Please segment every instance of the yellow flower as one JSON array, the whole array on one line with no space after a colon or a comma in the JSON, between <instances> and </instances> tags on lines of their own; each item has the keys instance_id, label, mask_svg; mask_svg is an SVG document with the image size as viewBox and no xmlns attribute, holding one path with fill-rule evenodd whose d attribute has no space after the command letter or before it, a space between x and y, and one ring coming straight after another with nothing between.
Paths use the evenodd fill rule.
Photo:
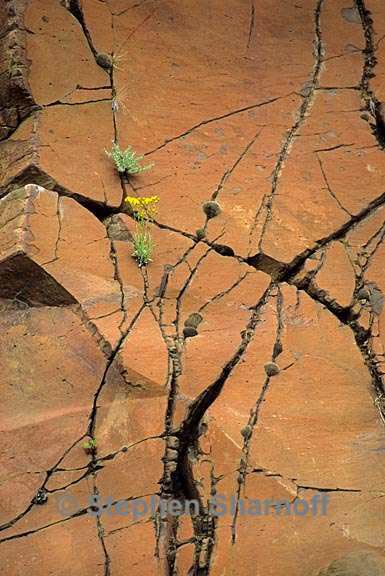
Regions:
<instances>
[{"instance_id":1,"label":"yellow flower","mask_svg":"<svg viewBox=\"0 0 385 576\"><path fill-rule=\"evenodd\" d=\"M145 197L133 197L129 196L124 199L131 207L134 213L140 218L147 219L151 219L155 216L157 209L155 205L159 202L159 196Z\"/></svg>"}]
</instances>

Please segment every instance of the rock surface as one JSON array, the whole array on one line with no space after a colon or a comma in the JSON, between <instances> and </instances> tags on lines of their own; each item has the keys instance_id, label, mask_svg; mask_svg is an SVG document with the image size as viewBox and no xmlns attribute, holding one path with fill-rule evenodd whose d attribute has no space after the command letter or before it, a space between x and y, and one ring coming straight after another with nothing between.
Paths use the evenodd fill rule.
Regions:
<instances>
[{"instance_id":1,"label":"rock surface","mask_svg":"<svg viewBox=\"0 0 385 576\"><path fill-rule=\"evenodd\" d=\"M369 553L359 553L355 554L352 554L334 562L325 570L321 571L319 576L380 576L385 573L385 559Z\"/></svg>"},{"instance_id":2,"label":"rock surface","mask_svg":"<svg viewBox=\"0 0 385 576\"><path fill-rule=\"evenodd\" d=\"M384 575L385 411L385 278L384 136L380 122L385 94L385 6L373 0L296 2L240 0L189 0L7 0L0 6L0 427L4 441L0 456L0 564L5 575L196 576L380 576ZM136 223L124 200L126 196L159 196L151 231L155 246L150 265L139 268L133 257ZM129 179L120 178L107 154L113 140L136 151L155 167ZM181 506L191 499L200 506L178 519L158 508L158 497ZM208 502L217 495L226 513L216 515Z\"/></svg>"}]
</instances>

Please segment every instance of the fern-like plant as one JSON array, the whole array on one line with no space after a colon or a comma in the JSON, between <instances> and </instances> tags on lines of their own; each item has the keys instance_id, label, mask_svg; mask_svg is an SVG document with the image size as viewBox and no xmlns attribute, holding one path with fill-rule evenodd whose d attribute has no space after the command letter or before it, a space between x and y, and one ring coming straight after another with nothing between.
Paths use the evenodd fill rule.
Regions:
<instances>
[{"instance_id":1,"label":"fern-like plant","mask_svg":"<svg viewBox=\"0 0 385 576\"><path fill-rule=\"evenodd\" d=\"M128 175L135 175L145 171L151 168L154 164L149 164L142 166L141 163L144 157L136 154L133 150L131 146L129 146L124 150L121 149L118 143L114 142L111 151L105 151L108 156L113 160L117 169L119 173L122 173Z\"/></svg>"}]
</instances>

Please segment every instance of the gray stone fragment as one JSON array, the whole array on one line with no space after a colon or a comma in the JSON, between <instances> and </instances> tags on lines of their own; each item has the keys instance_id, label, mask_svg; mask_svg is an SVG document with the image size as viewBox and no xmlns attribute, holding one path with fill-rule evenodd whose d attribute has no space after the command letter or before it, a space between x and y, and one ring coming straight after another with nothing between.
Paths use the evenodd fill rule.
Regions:
<instances>
[{"instance_id":1,"label":"gray stone fragment","mask_svg":"<svg viewBox=\"0 0 385 576\"><path fill-rule=\"evenodd\" d=\"M362 288L358 291L357 296L358 300L368 300L370 296L369 292L366 288Z\"/></svg>"},{"instance_id":2,"label":"gray stone fragment","mask_svg":"<svg viewBox=\"0 0 385 576\"><path fill-rule=\"evenodd\" d=\"M371 306L372 312L378 316L380 315L383 309L384 303L384 296L381 291L374 283L368 284L370 292L369 301Z\"/></svg>"},{"instance_id":3,"label":"gray stone fragment","mask_svg":"<svg viewBox=\"0 0 385 576\"><path fill-rule=\"evenodd\" d=\"M351 23L361 24L361 20L360 15L356 7L352 6L354 7L347 7L342 9L341 12L342 17L347 21Z\"/></svg>"},{"instance_id":4,"label":"gray stone fragment","mask_svg":"<svg viewBox=\"0 0 385 576\"><path fill-rule=\"evenodd\" d=\"M115 214L107 219L105 223L107 227L108 236L111 240L122 241L132 241L133 239L132 235L128 228L119 215Z\"/></svg>"}]
</instances>

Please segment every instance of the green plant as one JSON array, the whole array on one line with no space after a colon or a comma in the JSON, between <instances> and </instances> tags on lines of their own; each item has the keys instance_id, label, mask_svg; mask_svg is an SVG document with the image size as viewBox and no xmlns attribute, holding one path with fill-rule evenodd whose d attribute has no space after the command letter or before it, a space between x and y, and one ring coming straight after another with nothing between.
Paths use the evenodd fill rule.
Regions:
<instances>
[{"instance_id":1,"label":"green plant","mask_svg":"<svg viewBox=\"0 0 385 576\"><path fill-rule=\"evenodd\" d=\"M119 143L113 142L111 151L105 150L106 154L113 160L117 169L119 173L123 173L127 175L133 175L138 174L147 170L151 168L154 164L148 164L144 166L140 164L144 157L138 155L133 151L131 146L128 146L125 150L121 150Z\"/></svg>"},{"instance_id":2,"label":"green plant","mask_svg":"<svg viewBox=\"0 0 385 576\"><path fill-rule=\"evenodd\" d=\"M111 105L114 113L123 112L124 114L128 111L125 103L128 93L128 87L119 88L113 87L112 92L112 100Z\"/></svg>"},{"instance_id":3,"label":"green plant","mask_svg":"<svg viewBox=\"0 0 385 576\"><path fill-rule=\"evenodd\" d=\"M154 244L148 225L148 222L144 221L138 222L136 231L133 236L133 241L134 249L133 256L138 262L139 267L145 266L152 261L152 256L153 252Z\"/></svg>"},{"instance_id":4,"label":"green plant","mask_svg":"<svg viewBox=\"0 0 385 576\"><path fill-rule=\"evenodd\" d=\"M117 65L119 64L127 59L127 51L122 52L120 48L119 47L118 51L114 51L111 56L113 68L117 70L121 70L121 67Z\"/></svg>"},{"instance_id":5,"label":"green plant","mask_svg":"<svg viewBox=\"0 0 385 576\"><path fill-rule=\"evenodd\" d=\"M83 449L89 454L95 454L97 450L97 443L95 438L90 438L90 439L83 443Z\"/></svg>"},{"instance_id":6,"label":"green plant","mask_svg":"<svg viewBox=\"0 0 385 576\"><path fill-rule=\"evenodd\" d=\"M130 205L130 209L136 221L136 230L133 236L133 241L134 249L133 256L138 262L139 267L145 266L152 261L152 256L154 247L154 243L151 234L150 225L154 218L156 213L156 206L159 200L159 196L145 197L130 197L126 197L125 202Z\"/></svg>"},{"instance_id":7,"label":"green plant","mask_svg":"<svg viewBox=\"0 0 385 576\"><path fill-rule=\"evenodd\" d=\"M156 206L159 201L159 196L143 197L138 197L128 196L125 198L125 202L130 206L130 210L133 214L137 220L143 220L152 221L156 214L157 208Z\"/></svg>"}]
</instances>

